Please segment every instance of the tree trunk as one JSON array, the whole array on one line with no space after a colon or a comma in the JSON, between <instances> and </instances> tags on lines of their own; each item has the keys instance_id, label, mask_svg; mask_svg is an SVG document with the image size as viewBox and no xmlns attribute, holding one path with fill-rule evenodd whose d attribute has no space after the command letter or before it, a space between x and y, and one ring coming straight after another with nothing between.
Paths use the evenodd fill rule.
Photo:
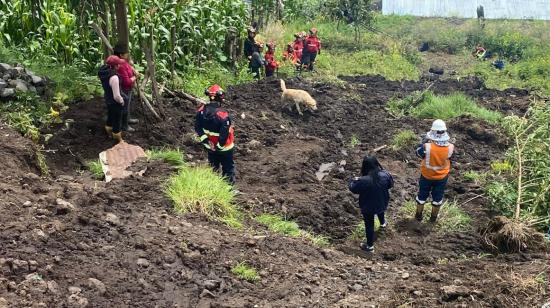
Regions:
<instances>
[{"instance_id":1,"label":"tree trunk","mask_svg":"<svg viewBox=\"0 0 550 308\"><path fill-rule=\"evenodd\" d=\"M114 2L112 1L108 1L107 3L110 14L111 24L111 38L113 41L117 41L118 33L117 29L116 16Z\"/></svg>"},{"instance_id":2,"label":"tree trunk","mask_svg":"<svg viewBox=\"0 0 550 308\"><path fill-rule=\"evenodd\" d=\"M105 36L108 40L110 36L109 25L109 9L108 4L105 3L105 0L98 0L98 8L99 16L101 21L100 28L104 36ZM104 49L104 56L106 57L111 54L110 53L109 47L104 43L103 45Z\"/></svg>"},{"instance_id":3,"label":"tree trunk","mask_svg":"<svg viewBox=\"0 0 550 308\"><path fill-rule=\"evenodd\" d=\"M125 44L123 45L129 46L129 31L127 15L127 11L126 7L125 0L116 0L115 3L116 19L117 23L118 39L118 43Z\"/></svg>"}]
</instances>

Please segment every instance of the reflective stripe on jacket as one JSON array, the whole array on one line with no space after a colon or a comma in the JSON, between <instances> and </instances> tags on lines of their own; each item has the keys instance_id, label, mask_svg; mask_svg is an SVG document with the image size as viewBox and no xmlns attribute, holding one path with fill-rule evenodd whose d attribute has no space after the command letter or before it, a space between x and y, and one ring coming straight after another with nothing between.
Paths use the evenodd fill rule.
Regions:
<instances>
[{"instance_id":1,"label":"reflective stripe on jacket","mask_svg":"<svg viewBox=\"0 0 550 308\"><path fill-rule=\"evenodd\" d=\"M234 149L234 130L231 119L226 111L222 110L217 103L213 102L207 105L203 105L198 109L195 122L195 130L201 141L208 150L213 151L228 151ZM208 142L204 142L207 140L208 138Z\"/></svg>"},{"instance_id":2,"label":"reflective stripe on jacket","mask_svg":"<svg viewBox=\"0 0 550 308\"><path fill-rule=\"evenodd\" d=\"M433 143L425 143L424 146L425 156L421 162L421 173L424 178L431 180L440 180L445 178L449 174L451 165L450 158L453 154L454 149L454 145L450 144L446 146L440 146Z\"/></svg>"}]
</instances>

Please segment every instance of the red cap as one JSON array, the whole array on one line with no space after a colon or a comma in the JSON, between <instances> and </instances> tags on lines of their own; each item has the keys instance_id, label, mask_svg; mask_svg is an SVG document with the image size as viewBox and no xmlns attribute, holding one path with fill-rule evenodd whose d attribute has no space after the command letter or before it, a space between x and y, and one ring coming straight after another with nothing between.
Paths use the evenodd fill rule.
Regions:
<instances>
[{"instance_id":1,"label":"red cap","mask_svg":"<svg viewBox=\"0 0 550 308\"><path fill-rule=\"evenodd\" d=\"M108 57L107 58L105 61L106 64L112 66L119 65L124 63L124 60L114 55L112 55Z\"/></svg>"}]
</instances>

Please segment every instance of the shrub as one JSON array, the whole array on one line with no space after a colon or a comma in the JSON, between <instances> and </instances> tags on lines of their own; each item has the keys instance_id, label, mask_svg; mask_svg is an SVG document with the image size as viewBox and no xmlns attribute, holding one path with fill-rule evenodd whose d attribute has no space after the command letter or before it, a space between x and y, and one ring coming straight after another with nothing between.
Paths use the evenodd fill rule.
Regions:
<instances>
[{"instance_id":1,"label":"shrub","mask_svg":"<svg viewBox=\"0 0 550 308\"><path fill-rule=\"evenodd\" d=\"M235 266L231 268L231 272L239 278L250 282L255 282L261 279L256 270L256 269L248 265L244 262L240 262L242 263L239 263Z\"/></svg>"},{"instance_id":2,"label":"shrub","mask_svg":"<svg viewBox=\"0 0 550 308\"><path fill-rule=\"evenodd\" d=\"M87 162L86 167L87 165L88 170L93 174L95 178L99 180L103 179L104 175L102 165L99 159L98 160L94 160Z\"/></svg>"},{"instance_id":3,"label":"shrub","mask_svg":"<svg viewBox=\"0 0 550 308\"><path fill-rule=\"evenodd\" d=\"M291 237L302 237L307 239L311 241L314 245L319 246L328 246L329 244L328 240L324 236L315 235L309 232L300 229L297 223L293 221L286 220L282 217L277 215L269 214L262 214L255 219L261 224L267 227L270 231Z\"/></svg>"},{"instance_id":4,"label":"shrub","mask_svg":"<svg viewBox=\"0 0 550 308\"><path fill-rule=\"evenodd\" d=\"M147 150L146 154L149 160L160 160L166 163L176 167L182 167L186 164L183 158L183 153L178 149L159 148L155 149Z\"/></svg>"},{"instance_id":5,"label":"shrub","mask_svg":"<svg viewBox=\"0 0 550 308\"><path fill-rule=\"evenodd\" d=\"M392 140L392 144L391 146L394 151L396 151L414 146L419 141L417 135L411 130L403 130L396 134Z\"/></svg>"},{"instance_id":6,"label":"shrub","mask_svg":"<svg viewBox=\"0 0 550 308\"><path fill-rule=\"evenodd\" d=\"M458 205L456 201L451 202L445 202L441 207L435 228L442 233L448 233L466 231L470 226L472 218L462 210ZM399 215L403 218L413 218L416 212L416 203L413 201L407 201L399 210ZM428 206L424 211L424 220L428 220L430 215L430 210Z\"/></svg>"},{"instance_id":7,"label":"shrub","mask_svg":"<svg viewBox=\"0 0 550 308\"><path fill-rule=\"evenodd\" d=\"M231 186L222 178L212 171L211 167L203 166L196 167L185 167L180 170L177 175L172 176L168 181L165 191L168 197L173 201L176 212L181 213L186 213L190 212L199 213L213 219L224 220L233 220L239 218L239 212L233 203L234 197L234 193Z\"/></svg>"}]
</instances>

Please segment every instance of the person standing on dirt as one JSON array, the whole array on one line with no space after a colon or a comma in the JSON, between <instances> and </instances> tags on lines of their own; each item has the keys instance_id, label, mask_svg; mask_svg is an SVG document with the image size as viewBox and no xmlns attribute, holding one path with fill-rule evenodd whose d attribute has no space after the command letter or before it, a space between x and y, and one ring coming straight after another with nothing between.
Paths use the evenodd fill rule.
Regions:
<instances>
[{"instance_id":1,"label":"person standing on dirt","mask_svg":"<svg viewBox=\"0 0 550 308\"><path fill-rule=\"evenodd\" d=\"M311 28L309 32L309 36L305 39L302 60L302 64L307 66L308 71L313 71L315 62L317 55L321 53L321 42L317 35L317 28Z\"/></svg>"},{"instance_id":2,"label":"person standing on dirt","mask_svg":"<svg viewBox=\"0 0 550 308\"><path fill-rule=\"evenodd\" d=\"M136 130L129 126L129 124L137 124L139 120L130 118L131 111L132 91L136 83L137 77L137 73L130 63L129 53L129 49L127 45L122 43L117 43L113 50L115 55L122 59L125 62L119 66L117 73L121 81L121 87L127 99L127 103L122 117L122 131L133 132Z\"/></svg>"},{"instance_id":3,"label":"person standing on dirt","mask_svg":"<svg viewBox=\"0 0 550 308\"><path fill-rule=\"evenodd\" d=\"M251 65L252 63L252 57L254 53L254 52L258 52L258 47L257 43L255 39L256 35L256 31L255 28L250 27L247 31L247 38L244 43L244 54L246 57L249 63L249 70L252 71Z\"/></svg>"},{"instance_id":4,"label":"person standing on dirt","mask_svg":"<svg viewBox=\"0 0 550 308\"><path fill-rule=\"evenodd\" d=\"M215 84L206 89L205 93L209 98L209 102L200 106L197 112L195 122L195 130L201 142L208 150L208 160L214 171L218 172L221 166L223 176L233 185L235 182L235 166L233 157L234 147L234 130L231 119L227 111L221 109L221 104L225 101L224 97L225 95L223 90L219 85Z\"/></svg>"},{"instance_id":5,"label":"person standing on dirt","mask_svg":"<svg viewBox=\"0 0 550 308\"><path fill-rule=\"evenodd\" d=\"M455 150L454 145L449 142L450 138L444 121L438 119L433 122L431 129L417 149L416 154L422 159L421 164L421 175L419 181L419 191L416 199L417 207L415 217L417 221L422 221L424 206L431 193L432 199L432 208L430 222L436 222L440 208L443 203L444 193L448 178L451 166L451 158Z\"/></svg>"},{"instance_id":6,"label":"person standing on dirt","mask_svg":"<svg viewBox=\"0 0 550 308\"><path fill-rule=\"evenodd\" d=\"M293 50L293 54L295 61L293 62L296 67L296 69L300 69L302 57L303 55L304 41L304 37L305 33L303 32L298 32L294 34L295 39L292 46Z\"/></svg>"},{"instance_id":7,"label":"person standing on dirt","mask_svg":"<svg viewBox=\"0 0 550 308\"><path fill-rule=\"evenodd\" d=\"M362 163L361 173L361 177L355 177L349 183L349 188L352 193L359 194L359 203L365 226L366 240L361 244L361 248L368 252L373 252L375 236L374 223L375 216L377 216L380 223L380 228L384 229L388 226L385 217L385 212L388 206L390 197L389 191L393 186L393 178L391 174L382 168L375 156L365 156Z\"/></svg>"},{"instance_id":8,"label":"person standing on dirt","mask_svg":"<svg viewBox=\"0 0 550 308\"><path fill-rule=\"evenodd\" d=\"M252 57L250 63L250 69L255 79L260 79L262 76L262 68L265 67L266 63L264 58L262 55L263 47L263 43L261 42L256 42L256 45L257 49L252 55Z\"/></svg>"},{"instance_id":9,"label":"person standing on dirt","mask_svg":"<svg viewBox=\"0 0 550 308\"><path fill-rule=\"evenodd\" d=\"M275 60L275 43L271 42L267 44L268 50L265 55L265 69L266 77L272 77L279 67L279 63Z\"/></svg>"},{"instance_id":10,"label":"person standing on dirt","mask_svg":"<svg viewBox=\"0 0 550 308\"><path fill-rule=\"evenodd\" d=\"M105 64L101 66L98 73L104 92L104 98L108 111L108 115L105 127L108 136L113 138L119 142L122 142L122 118L126 104L123 91L121 89L121 79L117 74L119 67L124 64L123 60L115 55L111 55L105 60Z\"/></svg>"}]
</instances>

